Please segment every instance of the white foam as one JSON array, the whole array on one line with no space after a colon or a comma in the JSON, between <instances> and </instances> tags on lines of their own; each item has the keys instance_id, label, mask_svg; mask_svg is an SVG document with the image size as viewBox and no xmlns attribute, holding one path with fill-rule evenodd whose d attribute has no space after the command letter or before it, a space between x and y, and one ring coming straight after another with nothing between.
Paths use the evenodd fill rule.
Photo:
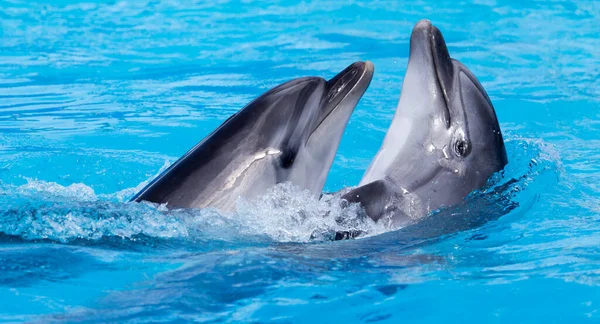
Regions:
<instances>
[{"instance_id":1,"label":"white foam","mask_svg":"<svg viewBox=\"0 0 600 324\"><path fill-rule=\"evenodd\" d=\"M140 235L159 238L238 240L246 240L259 237L278 242L303 242L332 239L337 231L358 231L368 236L386 231L382 226L377 225L362 213L356 204L342 208L339 195L325 195L319 200L309 192L298 188L289 183L277 185L260 198L251 201L239 199L234 213L224 214L214 209L192 209L168 210L163 206L146 203L123 203L126 198L145 184L110 195L96 195L91 187L81 183L64 186L57 183L30 179L22 186L1 186L0 191L5 198L17 203L3 204L0 214L0 232L30 239L48 239L68 242L77 239L96 240L107 237L118 237L132 239Z\"/></svg>"},{"instance_id":2,"label":"white foam","mask_svg":"<svg viewBox=\"0 0 600 324\"><path fill-rule=\"evenodd\" d=\"M238 199L234 213L225 214L213 209L192 209L168 210L163 206L146 203L126 203L127 199L146 185L148 180L135 187L107 195L97 195L91 187L80 183L63 186L58 183L27 179L27 183L20 186L0 185L0 233L20 236L27 239L44 238L66 242L76 239L96 240L107 237L118 237L134 239L140 235L166 239L247 241L258 238L278 242L303 242L334 239L336 232L361 233L361 237L374 235L393 230L368 218L357 204L342 203L340 194L325 194L319 199L307 191L286 183L276 185L261 197L252 200ZM505 170L505 179L526 175L525 180L516 186L525 186L545 170L560 171L560 162L554 150L542 142L518 139L506 141L508 145L514 147L510 163ZM165 162L159 173L168 167L169 163Z\"/></svg>"},{"instance_id":3,"label":"white foam","mask_svg":"<svg viewBox=\"0 0 600 324\"><path fill-rule=\"evenodd\" d=\"M306 242L313 239L320 240L332 239L336 231L359 231L367 234L377 234L387 230L382 226L375 223L363 214L357 204L353 204L346 207L342 207L340 195L324 195L320 200L313 196L309 191L301 189L289 183L283 183L275 186L260 198L250 201L239 199L236 208L236 213L227 217L233 217L243 226L243 230L249 233L261 233L278 242Z\"/></svg>"},{"instance_id":4,"label":"white foam","mask_svg":"<svg viewBox=\"0 0 600 324\"><path fill-rule=\"evenodd\" d=\"M63 186L54 182L39 181L35 179L26 178L27 182L26 184L18 187L16 192L26 195L33 195L40 194L46 197L77 199L77 201L96 201L97 197L93 189L85 184L79 183L75 183L67 186Z\"/></svg>"}]
</instances>

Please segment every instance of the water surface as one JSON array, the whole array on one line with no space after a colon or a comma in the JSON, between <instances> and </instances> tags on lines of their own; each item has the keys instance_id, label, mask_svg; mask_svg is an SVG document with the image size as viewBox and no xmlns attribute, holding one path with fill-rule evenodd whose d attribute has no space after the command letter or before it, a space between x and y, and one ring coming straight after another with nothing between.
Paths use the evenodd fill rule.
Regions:
<instances>
[{"instance_id":1,"label":"water surface","mask_svg":"<svg viewBox=\"0 0 600 324\"><path fill-rule=\"evenodd\" d=\"M0 0L0 301L0 321L77 322L177 321L282 322L509 322L598 321L600 272L600 39L598 35L600 4L592 1L416 1L307 1L302 3L253 1L105 1L101 2ZM462 205L445 213L453 222L424 224L426 229L442 229L463 219L473 222L462 231L441 231L426 238L393 232L348 242L311 242L311 234L335 227L334 216L352 216L354 211L341 209L333 196L320 201L284 184L258 202L240 202L235 218L209 210L166 213L149 205L125 203L136 191L236 111L269 88L292 78L310 75L331 77L356 60L370 60L376 65L375 77L348 125L325 189L331 192L357 184L381 142L394 113L406 67L411 28L419 19L428 18L442 30L452 56L465 64L477 75L493 100L505 137L510 162L496 186L518 178L499 193L475 194ZM360 222L349 224L379 234L382 228Z\"/></svg>"}]
</instances>

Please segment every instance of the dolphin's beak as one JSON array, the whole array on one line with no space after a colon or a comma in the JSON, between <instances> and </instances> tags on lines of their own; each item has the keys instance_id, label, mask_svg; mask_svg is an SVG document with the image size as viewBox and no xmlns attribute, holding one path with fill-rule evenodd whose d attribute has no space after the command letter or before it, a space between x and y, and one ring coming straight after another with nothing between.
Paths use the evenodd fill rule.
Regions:
<instances>
[{"instance_id":1,"label":"dolphin's beak","mask_svg":"<svg viewBox=\"0 0 600 324\"><path fill-rule=\"evenodd\" d=\"M323 97L318 117L315 124L314 131L322 124L325 119L331 115L333 111L343 109L343 112L340 111L340 116L346 117L346 123L360 99L365 92L369 85L373 76L374 70L373 64L369 61L363 62L355 62L327 82L327 92Z\"/></svg>"},{"instance_id":2,"label":"dolphin's beak","mask_svg":"<svg viewBox=\"0 0 600 324\"><path fill-rule=\"evenodd\" d=\"M449 96L452 87L454 75L453 66L453 62L450 56L444 39L441 33L437 27L433 26L429 20L421 20L414 27L411 35L410 48L409 69L411 65L425 66L428 70L426 74L434 79L438 89L442 95L447 108L449 108ZM449 124L450 118L449 111L445 111L445 119Z\"/></svg>"}]
</instances>

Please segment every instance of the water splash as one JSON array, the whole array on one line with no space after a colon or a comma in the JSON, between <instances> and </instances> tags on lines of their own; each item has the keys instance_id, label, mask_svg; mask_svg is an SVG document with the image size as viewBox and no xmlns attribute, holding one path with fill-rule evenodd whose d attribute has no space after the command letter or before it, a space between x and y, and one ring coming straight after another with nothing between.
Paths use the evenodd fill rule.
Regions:
<instances>
[{"instance_id":1,"label":"water splash","mask_svg":"<svg viewBox=\"0 0 600 324\"><path fill-rule=\"evenodd\" d=\"M319 199L289 183L278 184L263 196L253 200L239 199L234 213L221 213L213 209L190 209L168 210L164 207L146 203L126 203L127 199L144 184L112 194L96 194L91 187L80 183L63 186L56 183L28 179L27 183L20 186L0 184L0 233L26 240L46 240L68 243L83 241L91 242L117 238L123 240L124 245L146 238L158 240L177 240L189 243L216 241L237 242L303 242L332 240L337 232L359 232L366 236L372 236L394 230L375 223L365 216L357 204L342 207L340 194L325 194ZM531 195L540 190L524 190L546 176L557 177L560 172L560 161L553 148L540 141L514 139L506 141L511 155L509 164L504 171L491 179L488 187L475 192L466 199L464 204L452 208L450 213L465 215L469 213L486 213L482 206L493 208L506 207L504 214L512 210L510 203L519 204L531 199Z\"/></svg>"},{"instance_id":2,"label":"water splash","mask_svg":"<svg viewBox=\"0 0 600 324\"><path fill-rule=\"evenodd\" d=\"M240 200L237 205L236 218L254 232L263 232L276 241L283 242L306 242L310 240L320 241L325 240L334 240L336 232L353 231L359 231L369 235L374 235L382 233L388 230L382 224L377 224L367 217L362 212L358 204L353 204L347 207L343 207L340 194L324 194L320 199L316 199L309 191L300 189L289 183L283 183L276 186L270 190L263 197L251 202Z\"/></svg>"}]
</instances>

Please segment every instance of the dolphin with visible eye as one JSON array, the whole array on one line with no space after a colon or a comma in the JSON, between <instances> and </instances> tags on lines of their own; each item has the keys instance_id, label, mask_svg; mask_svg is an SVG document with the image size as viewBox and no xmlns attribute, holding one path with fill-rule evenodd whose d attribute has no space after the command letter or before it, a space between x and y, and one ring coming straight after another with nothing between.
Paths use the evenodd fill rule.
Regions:
<instances>
[{"instance_id":1,"label":"dolphin with visible eye","mask_svg":"<svg viewBox=\"0 0 600 324\"><path fill-rule=\"evenodd\" d=\"M484 186L491 175L503 169L507 162L505 146L494 108L485 90L468 68L456 60L451 59L441 32L427 20L421 20L413 29L410 42L410 56L397 110L381 147L363 177L358 187L344 194L343 198L350 202L360 202L369 217L376 221L383 221L393 227L400 227L413 224L433 211L459 203L471 192Z\"/></svg>"},{"instance_id":2,"label":"dolphin with visible eye","mask_svg":"<svg viewBox=\"0 0 600 324\"><path fill-rule=\"evenodd\" d=\"M239 197L250 199L261 195L278 183L290 182L299 187L310 191L316 196L320 195L347 123L357 104L369 85L374 71L373 63L367 61L354 63L328 81L318 77L299 78L277 86L256 99L226 121L133 197L132 201L146 201L163 204L170 208L199 208L212 207L224 211L231 211Z\"/></svg>"}]
</instances>

